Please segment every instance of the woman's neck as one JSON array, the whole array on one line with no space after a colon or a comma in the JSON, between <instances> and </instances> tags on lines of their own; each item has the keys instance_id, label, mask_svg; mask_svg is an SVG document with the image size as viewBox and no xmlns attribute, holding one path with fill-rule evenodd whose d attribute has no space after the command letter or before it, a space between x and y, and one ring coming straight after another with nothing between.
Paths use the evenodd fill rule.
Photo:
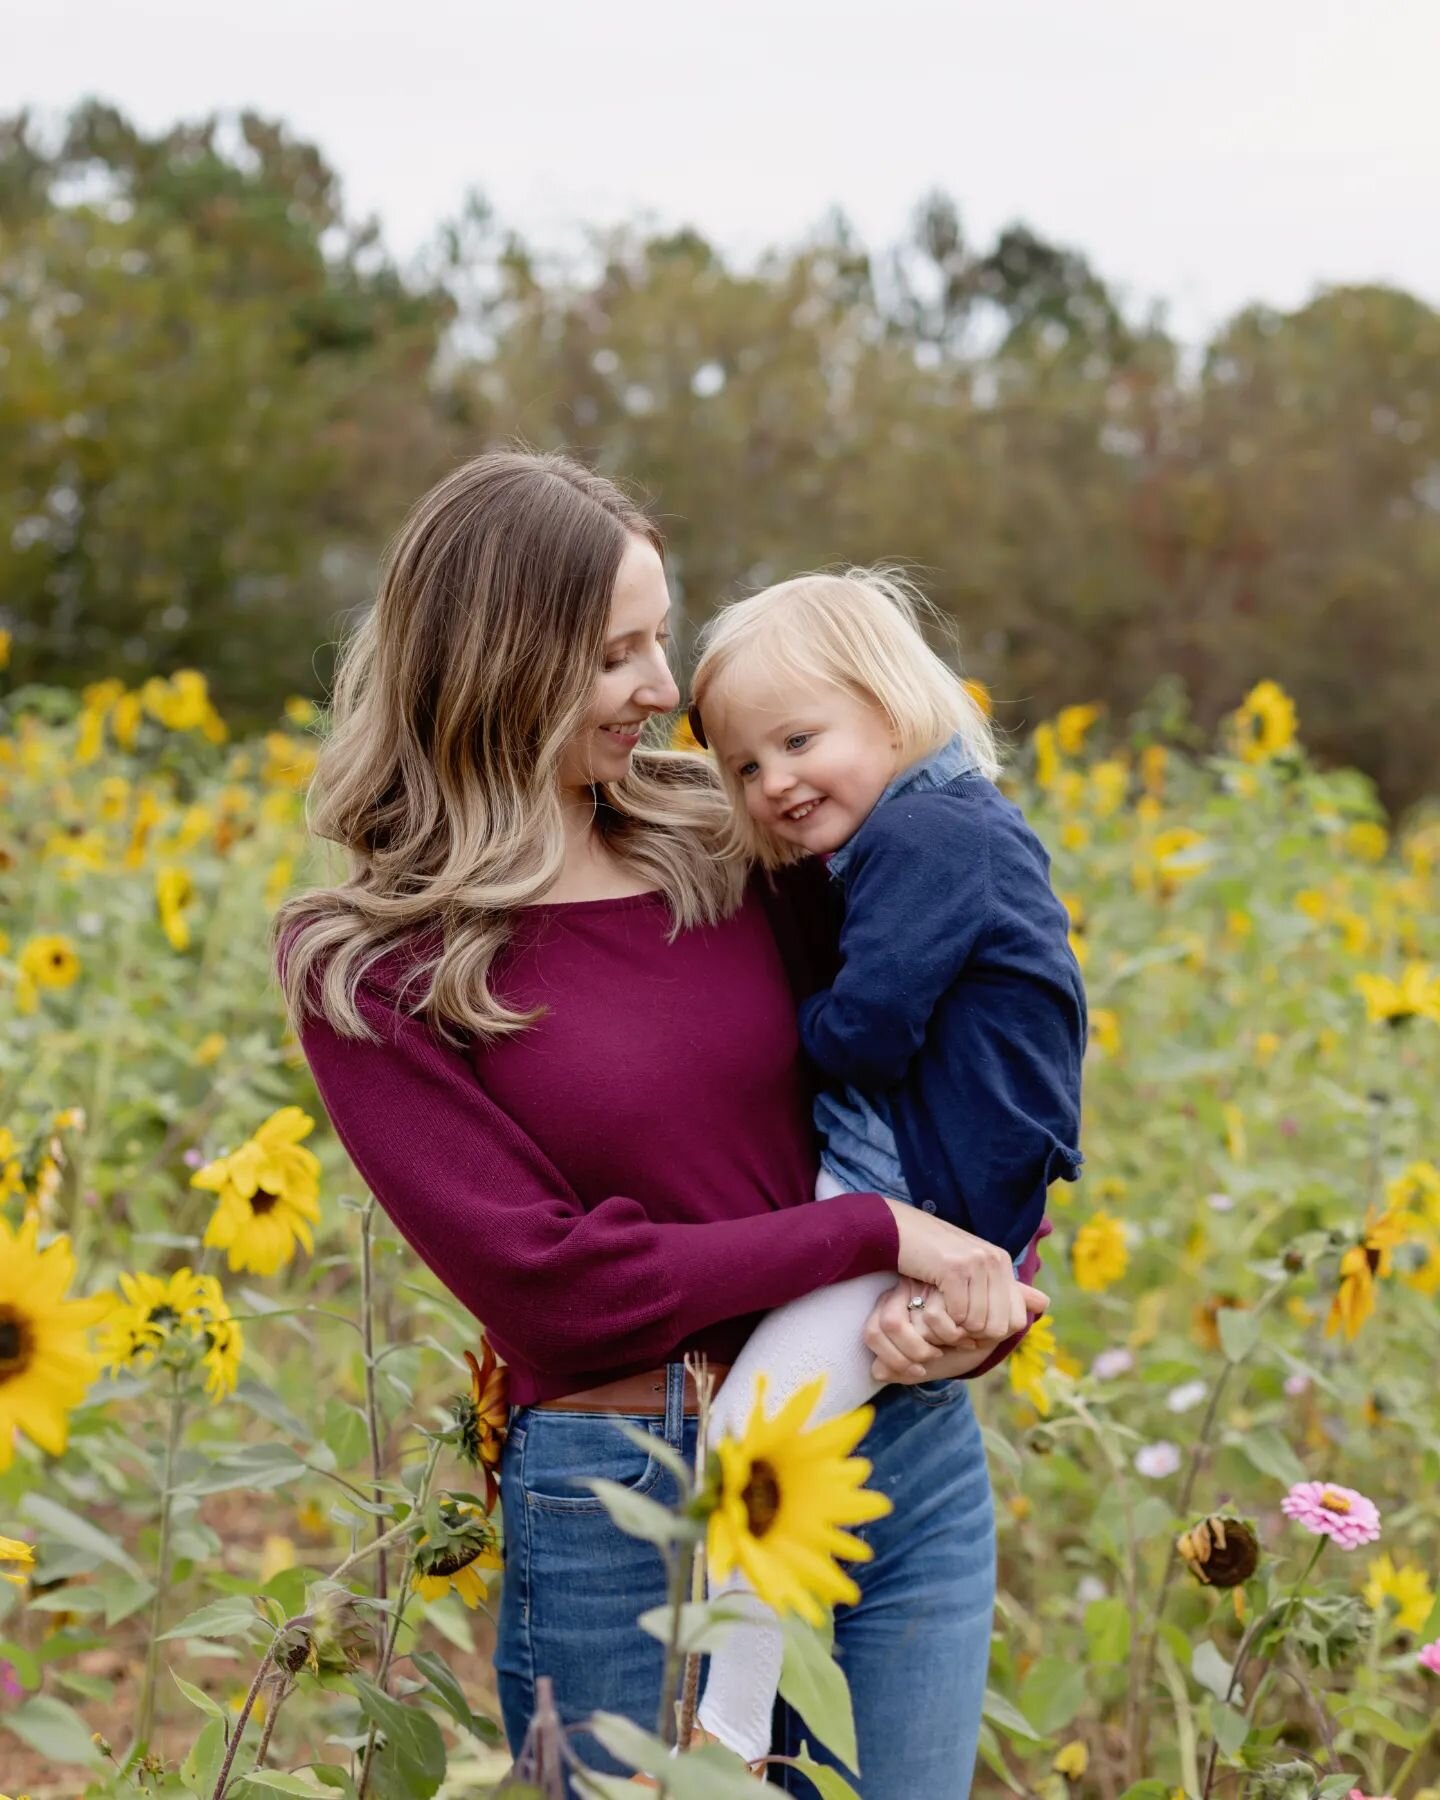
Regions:
<instances>
[{"instance_id":1,"label":"woman's neck","mask_svg":"<svg viewBox=\"0 0 1440 1800\"><path fill-rule=\"evenodd\" d=\"M564 814L566 841L565 862L558 882L543 896L548 904L625 897L653 890L655 880L624 862L611 850L598 826L594 799L588 791L566 796Z\"/></svg>"}]
</instances>

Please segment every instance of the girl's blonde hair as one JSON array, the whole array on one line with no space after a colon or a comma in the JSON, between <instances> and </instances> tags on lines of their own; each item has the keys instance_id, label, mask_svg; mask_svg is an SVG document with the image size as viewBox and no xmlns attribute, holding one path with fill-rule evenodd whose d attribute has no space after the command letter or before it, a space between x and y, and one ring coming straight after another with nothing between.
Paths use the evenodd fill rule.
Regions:
<instances>
[{"instance_id":1,"label":"girl's blonde hair","mask_svg":"<svg viewBox=\"0 0 1440 1800\"><path fill-rule=\"evenodd\" d=\"M930 647L923 634L922 619L934 612L914 584L892 568L856 568L797 576L723 608L703 630L691 694L703 728L706 705L719 706L730 682L758 678L799 694L818 685L837 688L880 709L896 739L902 767L928 757L958 734L978 771L994 780L1001 766L989 718L960 676ZM733 807L725 854L775 867L801 858L805 852L780 840L748 817L741 780L722 764L721 777Z\"/></svg>"},{"instance_id":2,"label":"girl's blonde hair","mask_svg":"<svg viewBox=\"0 0 1440 1800\"><path fill-rule=\"evenodd\" d=\"M410 948L404 1004L446 1036L494 1040L521 1030L539 1015L509 1008L491 988L490 975L516 910L542 898L561 873L565 849L559 767L565 747L587 717L603 653L615 580L628 545L637 537L660 550L659 532L614 484L566 457L508 451L483 455L452 472L417 503L392 546L376 603L341 654L331 719L308 799L310 832L341 847L349 870L342 881L287 900L274 921L283 989L292 1028L313 1010L346 1036L373 1038L357 1004L357 989L375 963L402 943ZM675 930L724 917L739 904L745 870L719 856L729 812L713 769L699 757L641 748L621 782L595 789L596 821L612 852L667 895Z\"/></svg>"}]
</instances>

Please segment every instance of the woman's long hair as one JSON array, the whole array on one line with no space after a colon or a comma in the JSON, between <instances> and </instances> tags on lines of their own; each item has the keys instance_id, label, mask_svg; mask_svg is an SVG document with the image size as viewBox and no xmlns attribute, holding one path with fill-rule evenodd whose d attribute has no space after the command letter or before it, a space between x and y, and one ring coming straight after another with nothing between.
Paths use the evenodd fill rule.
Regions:
<instances>
[{"instance_id":1,"label":"woman's long hair","mask_svg":"<svg viewBox=\"0 0 1440 1800\"><path fill-rule=\"evenodd\" d=\"M373 1037L356 1004L357 989L377 960L406 945L405 1006L447 1035L492 1040L522 1029L538 1015L509 1009L490 986L492 963L508 938L512 911L542 898L560 876L566 851L559 771L563 750L586 720L602 658L614 582L632 536L661 548L657 528L610 482L567 457L509 451L485 454L452 472L417 503L392 546L376 603L341 653L328 738L321 749L308 803L310 830L346 852L347 879L288 899L274 922L282 985L292 1027L317 1010L344 1036ZM595 789L596 820L613 853L666 893L675 931L733 911L743 887L744 865L717 856L729 813L711 764L702 757L641 748L622 781Z\"/></svg>"}]
</instances>

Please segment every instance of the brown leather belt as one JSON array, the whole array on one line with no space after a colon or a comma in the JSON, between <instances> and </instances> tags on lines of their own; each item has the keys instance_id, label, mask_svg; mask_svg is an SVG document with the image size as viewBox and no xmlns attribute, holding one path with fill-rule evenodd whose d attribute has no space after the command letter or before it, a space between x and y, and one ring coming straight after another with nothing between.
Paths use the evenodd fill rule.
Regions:
<instances>
[{"instance_id":1,"label":"brown leather belt","mask_svg":"<svg viewBox=\"0 0 1440 1800\"><path fill-rule=\"evenodd\" d=\"M534 1402L538 1408L595 1413L613 1413L663 1416L666 1410L666 1370L661 1368L624 1377L568 1395ZM683 1411L686 1416L698 1416L699 1399L692 1376L686 1370ZM729 1365L712 1362L709 1366L718 1388L729 1370Z\"/></svg>"}]
</instances>

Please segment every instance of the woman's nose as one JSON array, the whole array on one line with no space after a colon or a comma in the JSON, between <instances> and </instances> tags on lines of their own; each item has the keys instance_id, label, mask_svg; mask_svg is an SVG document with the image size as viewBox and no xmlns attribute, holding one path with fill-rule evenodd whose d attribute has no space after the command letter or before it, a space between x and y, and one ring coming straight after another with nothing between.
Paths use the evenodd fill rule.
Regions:
<instances>
[{"instance_id":1,"label":"woman's nose","mask_svg":"<svg viewBox=\"0 0 1440 1800\"><path fill-rule=\"evenodd\" d=\"M656 712L669 712L678 709L680 698L678 687L667 666L662 664L650 674L635 695L637 704Z\"/></svg>"}]
</instances>

